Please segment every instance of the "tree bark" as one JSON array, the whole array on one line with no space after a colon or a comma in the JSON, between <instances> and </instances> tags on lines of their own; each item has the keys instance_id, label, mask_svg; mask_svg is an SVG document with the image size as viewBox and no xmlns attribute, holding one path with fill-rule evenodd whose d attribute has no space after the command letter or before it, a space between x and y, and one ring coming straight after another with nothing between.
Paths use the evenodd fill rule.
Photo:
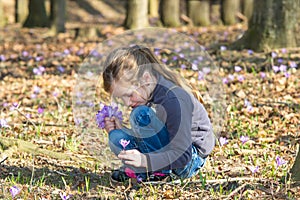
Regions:
<instances>
[{"instance_id":1,"label":"tree bark","mask_svg":"<svg viewBox=\"0 0 300 200\"><path fill-rule=\"evenodd\" d=\"M187 10L188 16L192 21L194 26L206 26L210 25L210 1L208 0L190 0L188 1Z\"/></svg>"},{"instance_id":2,"label":"tree bark","mask_svg":"<svg viewBox=\"0 0 300 200\"><path fill-rule=\"evenodd\" d=\"M296 39L297 31L296 33L297 18L297 14L299 10L300 0L266 0L262 1L256 0L254 4L255 11L254 9L253 15L249 23L249 27L242 38L234 43L233 43L231 47L237 49L248 48L256 51L269 50L273 48L296 47L297 45Z\"/></svg>"},{"instance_id":3,"label":"tree bark","mask_svg":"<svg viewBox=\"0 0 300 200\"><path fill-rule=\"evenodd\" d=\"M237 19L236 15L239 11L240 7L240 0L222 0L221 3L221 16L222 20L225 25L232 25L236 23L237 23Z\"/></svg>"},{"instance_id":4,"label":"tree bark","mask_svg":"<svg viewBox=\"0 0 300 200\"><path fill-rule=\"evenodd\" d=\"M300 145L298 145L298 152L293 166L290 171L290 172L292 175L292 180L295 181L300 182Z\"/></svg>"},{"instance_id":5,"label":"tree bark","mask_svg":"<svg viewBox=\"0 0 300 200\"><path fill-rule=\"evenodd\" d=\"M210 12L211 22L213 24L222 25L223 23L221 19L221 15L220 12L221 8L221 4L220 0L211 0L210 4L211 8L211 14Z\"/></svg>"},{"instance_id":6,"label":"tree bark","mask_svg":"<svg viewBox=\"0 0 300 200\"><path fill-rule=\"evenodd\" d=\"M51 0L51 8L50 13L51 25L52 23L51 27L52 31L56 34L60 33L65 32L66 11L66 1L64 0Z\"/></svg>"},{"instance_id":7,"label":"tree bark","mask_svg":"<svg viewBox=\"0 0 300 200\"><path fill-rule=\"evenodd\" d=\"M17 23L21 23L22 25L25 21L29 13L28 8L28 2L29 4L28 0L15 0L15 22Z\"/></svg>"},{"instance_id":8,"label":"tree bark","mask_svg":"<svg viewBox=\"0 0 300 200\"><path fill-rule=\"evenodd\" d=\"M49 22L46 11L45 6L45 1L43 0L29 0L28 8L29 10L29 14L26 20L23 25L25 27L30 27L28 28L35 27L49 27Z\"/></svg>"},{"instance_id":9,"label":"tree bark","mask_svg":"<svg viewBox=\"0 0 300 200\"><path fill-rule=\"evenodd\" d=\"M127 7L126 12L127 10L125 22L125 27L129 29L134 29L143 28L149 26L148 17L148 0L128 0L127 3Z\"/></svg>"},{"instance_id":10,"label":"tree bark","mask_svg":"<svg viewBox=\"0 0 300 200\"><path fill-rule=\"evenodd\" d=\"M150 17L159 17L159 11L158 13L159 9L159 0L149 0L149 13Z\"/></svg>"},{"instance_id":11,"label":"tree bark","mask_svg":"<svg viewBox=\"0 0 300 200\"><path fill-rule=\"evenodd\" d=\"M247 17L247 18L249 22L251 18L253 13L253 8L254 0L242 0L241 2L241 6L242 14Z\"/></svg>"},{"instance_id":12,"label":"tree bark","mask_svg":"<svg viewBox=\"0 0 300 200\"><path fill-rule=\"evenodd\" d=\"M171 27L175 27L180 26L180 1L178 0L161 0L160 6L161 20L164 26Z\"/></svg>"},{"instance_id":13,"label":"tree bark","mask_svg":"<svg viewBox=\"0 0 300 200\"><path fill-rule=\"evenodd\" d=\"M2 0L0 0L0 27L4 27L5 25L5 19L3 7Z\"/></svg>"}]
</instances>

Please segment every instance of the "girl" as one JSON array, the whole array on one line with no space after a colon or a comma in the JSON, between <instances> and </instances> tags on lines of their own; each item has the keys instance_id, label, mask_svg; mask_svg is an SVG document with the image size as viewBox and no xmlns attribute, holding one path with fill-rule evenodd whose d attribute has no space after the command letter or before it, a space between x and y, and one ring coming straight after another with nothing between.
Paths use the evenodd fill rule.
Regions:
<instances>
[{"instance_id":1,"label":"girl","mask_svg":"<svg viewBox=\"0 0 300 200\"><path fill-rule=\"evenodd\" d=\"M124 164L121 169L113 171L110 181L114 183L127 181L129 176L137 177L140 181L159 180L168 177L173 174L180 178L187 178L197 174L198 170L204 165L206 158L212 151L215 144L215 140L210 121L205 109L198 99L193 95L191 87L176 73L168 69L166 65L162 64L149 48L136 45L137 46L119 48L110 53L105 62L105 69L103 73L103 81L105 91L109 92L112 97L120 99L128 106L132 108L130 116L130 121L131 129L122 126L118 120L114 117L105 119L105 128L109 135L109 144L111 149ZM124 149L120 142L121 140L130 142Z\"/></svg>"}]
</instances>

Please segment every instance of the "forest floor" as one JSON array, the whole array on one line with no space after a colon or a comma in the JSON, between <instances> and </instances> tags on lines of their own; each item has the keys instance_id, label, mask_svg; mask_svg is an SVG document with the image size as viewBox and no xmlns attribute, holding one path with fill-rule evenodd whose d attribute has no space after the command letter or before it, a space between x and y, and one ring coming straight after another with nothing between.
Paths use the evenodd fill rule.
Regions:
<instances>
[{"instance_id":1,"label":"forest floor","mask_svg":"<svg viewBox=\"0 0 300 200\"><path fill-rule=\"evenodd\" d=\"M300 197L299 188L293 186L287 175L294 161L296 153L296 145L299 140L299 107L300 99L299 72L300 49L278 49L260 53L247 50L238 51L228 50L223 46L213 49L209 47L233 41L243 33L243 26L199 28L180 28L179 30L194 39L207 48L216 65L220 67L222 84L226 92L226 111L227 115L221 137L228 140L215 148L201 173L192 178L179 183L172 183L157 185L143 185L128 187L111 188L108 179L112 166L103 164L112 162L116 159L105 151L99 158L96 143L86 146L85 138L79 137L78 127L74 121L73 91L79 73L79 68L93 49L106 38L104 33L102 38L88 39L82 37L75 39L71 34L63 34L58 37L47 36L47 29L17 29L13 26L0 31L5 39L1 40L0 55L0 79L1 119L7 121L7 126L0 129L1 154L0 165L0 198L7 199L12 198L8 188L15 186L21 190L16 198L23 199L61 199L60 194L72 195L71 199L127 198L160 199L158 198L195 199L199 198L206 199L251 199L255 198L266 199L296 199ZM189 75L188 80L194 80L195 85L200 87L202 83L192 69L186 69L183 74ZM94 103L108 99L103 91ZM42 65L46 70L40 74L35 71ZM102 158L107 153L106 162ZM242 141L243 135L246 141Z\"/></svg>"},{"instance_id":2,"label":"forest floor","mask_svg":"<svg viewBox=\"0 0 300 200\"><path fill-rule=\"evenodd\" d=\"M246 28L240 24L228 27L218 26L197 28L183 27L176 29L205 47L215 64L220 70L220 79L226 95L226 106L224 110L226 117L223 122L224 129L219 136L223 139L216 146L201 172L194 177L180 182L171 182L166 184L150 185L144 184L112 188L109 183L109 175L112 169L116 167L111 164L117 159L109 152L103 136L102 144L90 143L87 138L91 133L82 133L74 113L73 90L78 83L77 79L81 72L80 67L101 43L114 35L121 34L125 31L120 25L124 15L117 15L125 11L121 7L111 7L110 17L99 9L93 10L93 1L89 1L87 12L82 7L86 1L68 1L73 4L82 3L80 10L73 9L74 15L70 15L71 23L67 24L67 33L54 37L49 35L47 29L21 29L19 25L10 25L0 31L0 107L1 111L0 146L0 199L13 199L10 190L14 185L20 190L15 199L88 199L256 199L300 199L300 188L294 185L289 178L289 171L293 164L299 142L300 96L299 72L300 60L300 48L282 49L271 49L267 52L256 52L246 49L239 51L226 49L227 44L238 39ZM211 87L198 78L198 73L190 69L177 69L198 88ZM98 88L97 97L93 103L98 105L100 101L109 104L108 95ZM174 67L177 63L171 56L161 55L161 59L168 59L167 63ZM91 28L93 23L98 23L96 32ZM109 3L101 6L108 9ZM104 135L102 129L95 130ZM96 107L91 115L96 115ZM76 21L86 24L81 26Z\"/></svg>"}]
</instances>

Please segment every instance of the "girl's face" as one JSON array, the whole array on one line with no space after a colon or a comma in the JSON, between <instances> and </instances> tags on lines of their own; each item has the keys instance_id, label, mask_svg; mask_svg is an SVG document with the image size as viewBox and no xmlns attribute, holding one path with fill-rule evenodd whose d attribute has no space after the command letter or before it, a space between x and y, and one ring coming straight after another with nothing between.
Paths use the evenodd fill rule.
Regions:
<instances>
[{"instance_id":1,"label":"girl's face","mask_svg":"<svg viewBox=\"0 0 300 200\"><path fill-rule=\"evenodd\" d=\"M129 106L133 108L138 106L140 105L144 105L147 103L149 96L145 87L146 86L143 86L139 87L130 85L128 82L122 81L121 80L116 82L112 85L112 96L116 98L121 100L127 106Z\"/></svg>"},{"instance_id":2,"label":"girl's face","mask_svg":"<svg viewBox=\"0 0 300 200\"><path fill-rule=\"evenodd\" d=\"M146 77L143 77L146 83L143 83L138 86L132 85L131 86L130 81L120 80L113 83L111 89L111 93L112 97L116 98L121 101L127 106L134 108L140 105L146 105L153 90L155 86L152 81L150 82L146 74Z\"/></svg>"}]
</instances>

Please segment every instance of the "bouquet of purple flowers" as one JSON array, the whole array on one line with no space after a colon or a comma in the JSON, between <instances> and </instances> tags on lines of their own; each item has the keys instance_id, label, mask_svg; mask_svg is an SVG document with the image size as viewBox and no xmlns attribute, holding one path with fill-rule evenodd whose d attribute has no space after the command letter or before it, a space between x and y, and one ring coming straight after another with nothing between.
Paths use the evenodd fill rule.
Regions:
<instances>
[{"instance_id":1,"label":"bouquet of purple flowers","mask_svg":"<svg viewBox=\"0 0 300 200\"><path fill-rule=\"evenodd\" d=\"M119 119L122 123L123 119L122 112L120 111L118 111L118 107L117 106L109 105L105 105L101 103L100 105L101 111L100 109L96 115L96 119L98 126L98 127L103 129L105 126L105 119L106 117L110 118L114 116L115 117Z\"/></svg>"}]
</instances>

